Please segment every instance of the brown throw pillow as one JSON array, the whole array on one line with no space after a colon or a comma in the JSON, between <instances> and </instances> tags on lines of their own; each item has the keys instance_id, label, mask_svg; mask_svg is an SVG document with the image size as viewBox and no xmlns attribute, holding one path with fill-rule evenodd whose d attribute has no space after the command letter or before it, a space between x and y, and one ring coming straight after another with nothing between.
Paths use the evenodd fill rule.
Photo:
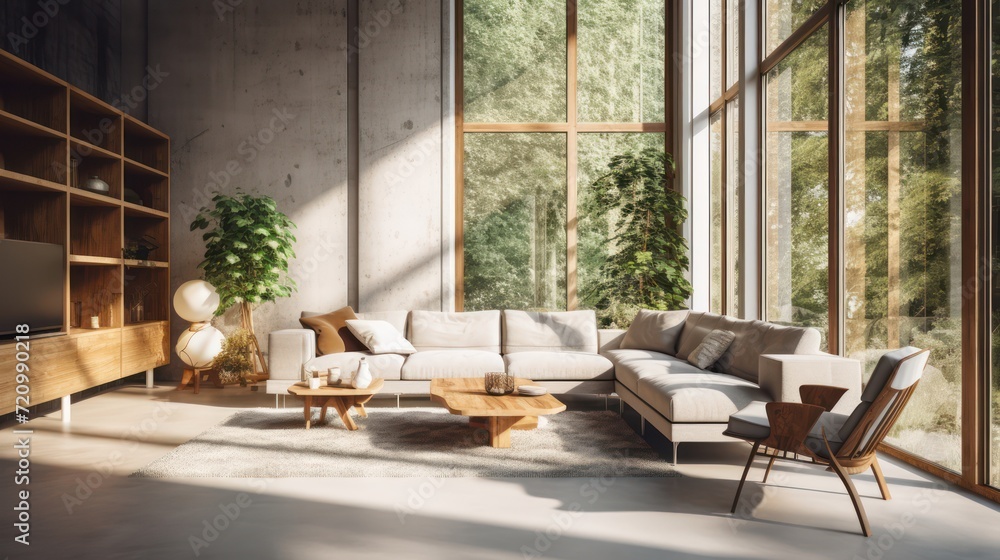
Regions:
<instances>
[{"instance_id":1,"label":"brown throw pillow","mask_svg":"<svg viewBox=\"0 0 1000 560\"><path fill-rule=\"evenodd\" d=\"M358 319L352 307L348 306L323 315L300 318L299 320L303 327L314 330L317 334L317 354L321 355L346 352L364 352L368 349L351 333L347 326L347 321Z\"/></svg>"}]
</instances>

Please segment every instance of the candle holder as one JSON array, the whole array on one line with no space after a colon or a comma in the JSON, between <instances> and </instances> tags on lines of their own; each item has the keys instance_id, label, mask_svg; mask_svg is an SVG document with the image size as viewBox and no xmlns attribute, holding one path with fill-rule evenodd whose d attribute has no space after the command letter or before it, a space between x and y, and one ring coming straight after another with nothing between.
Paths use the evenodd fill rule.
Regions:
<instances>
[{"instance_id":1,"label":"candle holder","mask_svg":"<svg viewBox=\"0 0 1000 560\"><path fill-rule=\"evenodd\" d=\"M498 396L512 394L515 388L514 383L514 377L507 373L503 372L490 372L485 374L485 389L488 394Z\"/></svg>"}]
</instances>

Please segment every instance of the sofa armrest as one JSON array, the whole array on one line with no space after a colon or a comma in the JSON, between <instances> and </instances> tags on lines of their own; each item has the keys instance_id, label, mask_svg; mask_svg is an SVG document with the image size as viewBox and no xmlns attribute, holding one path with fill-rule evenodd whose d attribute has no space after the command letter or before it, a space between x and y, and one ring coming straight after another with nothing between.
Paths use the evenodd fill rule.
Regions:
<instances>
[{"instance_id":1,"label":"sofa armrest","mask_svg":"<svg viewBox=\"0 0 1000 560\"><path fill-rule=\"evenodd\" d=\"M768 393L774 401L800 403L800 387L804 385L824 385L848 389L831 412L850 414L860 401L862 376L860 361L827 354L779 355L760 355L759 362L759 386Z\"/></svg>"},{"instance_id":2,"label":"sofa armrest","mask_svg":"<svg viewBox=\"0 0 1000 560\"><path fill-rule=\"evenodd\" d=\"M621 329L598 329L598 343L599 353L620 348L620 344L624 337L626 331Z\"/></svg>"},{"instance_id":3,"label":"sofa armrest","mask_svg":"<svg viewBox=\"0 0 1000 560\"><path fill-rule=\"evenodd\" d=\"M310 329L285 329L271 332L268 339L268 345L269 375L271 379L280 380L300 380L304 364L316 356L316 333Z\"/></svg>"}]
</instances>

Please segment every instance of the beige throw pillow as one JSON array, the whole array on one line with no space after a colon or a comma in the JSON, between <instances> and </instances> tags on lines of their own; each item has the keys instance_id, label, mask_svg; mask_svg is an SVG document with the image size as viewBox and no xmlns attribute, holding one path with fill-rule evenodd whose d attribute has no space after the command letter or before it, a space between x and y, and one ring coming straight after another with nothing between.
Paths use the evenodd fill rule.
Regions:
<instances>
[{"instance_id":1,"label":"beige throw pillow","mask_svg":"<svg viewBox=\"0 0 1000 560\"><path fill-rule=\"evenodd\" d=\"M675 355L678 340L689 312L688 310L663 311L643 310L637 313L623 338L620 348L650 350L670 355Z\"/></svg>"},{"instance_id":2,"label":"beige throw pillow","mask_svg":"<svg viewBox=\"0 0 1000 560\"><path fill-rule=\"evenodd\" d=\"M346 321L348 328L353 335L366 346L372 354L411 354L417 352L411 344L392 324L386 321L374 320L355 320Z\"/></svg>"},{"instance_id":3,"label":"beige throw pillow","mask_svg":"<svg viewBox=\"0 0 1000 560\"><path fill-rule=\"evenodd\" d=\"M735 333L731 331L719 330L712 330L701 342L688 357L688 362L701 369L707 369L713 365L723 355L733 342L735 338Z\"/></svg>"}]
</instances>

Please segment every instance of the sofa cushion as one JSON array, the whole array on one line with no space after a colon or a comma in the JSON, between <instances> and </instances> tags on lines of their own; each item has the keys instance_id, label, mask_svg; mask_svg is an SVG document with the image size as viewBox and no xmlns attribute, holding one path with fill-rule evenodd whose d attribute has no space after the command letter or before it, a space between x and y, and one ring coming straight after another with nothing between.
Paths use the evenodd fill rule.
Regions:
<instances>
[{"instance_id":1,"label":"sofa cushion","mask_svg":"<svg viewBox=\"0 0 1000 560\"><path fill-rule=\"evenodd\" d=\"M488 372L505 372L503 359L499 353L476 350L454 349L456 350L438 350L420 351L407 357L401 371L401 378L405 380L425 380L445 377L478 377L483 376Z\"/></svg>"},{"instance_id":2,"label":"sofa cushion","mask_svg":"<svg viewBox=\"0 0 1000 560\"><path fill-rule=\"evenodd\" d=\"M767 401L768 397L766 393L753 383L727 374L702 372L698 373L673 373L640 377L636 394L672 422L683 423L726 423L732 415L756 400Z\"/></svg>"},{"instance_id":3,"label":"sofa cushion","mask_svg":"<svg viewBox=\"0 0 1000 560\"><path fill-rule=\"evenodd\" d=\"M770 427L766 412L766 403L761 401L755 401L731 416L729 420L727 431L732 432L735 437L740 437L750 440L759 440L767 438L770 434ZM838 450L842 441L838 433L847 419L846 415L829 412L823 412L816 424L812 428L806 443L809 448L815 452L826 449L822 438L824 430L834 452ZM825 452L820 456L826 456Z\"/></svg>"},{"instance_id":4,"label":"sofa cushion","mask_svg":"<svg viewBox=\"0 0 1000 560\"><path fill-rule=\"evenodd\" d=\"M531 312L506 309L503 313L503 353L546 351L555 352L584 352L596 354L598 350L598 332L595 312L591 310L583 310L563 312Z\"/></svg>"},{"instance_id":5,"label":"sofa cushion","mask_svg":"<svg viewBox=\"0 0 1000 560\"><path fill-rule=\"evenodd\" d=\"M620 348L650 350L674 356L677 350L677 342L689 312L689 310L659 311L640 309L630 325L621 343Z\"/></svg>"},{"instance_id":6,"label":"sofa cushion","mask_svg":"<svg viewBox=\"0 0 1000 560\"><path fill-rule=\"evenodd\" d=\"M364 352L366 348L347 327L347 321L357 319L355 312L349 305L342 308L325 314L309 313L303 313L299 320L303 327L314 331L317 337L316 344L318 355L346 352Z\"/></svg>"},{"instance_id":7,"label":"sofa cushion","mask_svg":"<svg viewBox=\"0 0 1000 560\"><path fill-rule=\"evenodd\" d=\"M328 354L311 359L303 365L308 372L312 367L320 372L320 376L324 377L327 370L332 367L337 366L341 368L342 374L346 379L358 370L360 358L365 356L373 376L389 380L399 380L401 376L401 369L404 363L405 357L398 354L387 354L373 355L367 352L344 352L342 353Z\"/></svg>"},{"instance_id":8,"label":"sofa cushion","mask_svg":"<svg viewBox=\"0 0 1000 560\"><path fill-rule=\"evenodd\" d=\"M348 328L367 348L372 354L387 354L391 353L407 355L417 351L390 322L378 320L358 320L347 320Z\"/></svg>"},{"instance_id":9,"label":"sofa cushion","mask_svg":"<svg viewBox=\"0 0 1000 560\"><path fill-rule=\"evenodd\" d=\"M731 328L720 326L724 318L723 316L711 313L690 311L687 316L677 342L677 349L675 355L678 359L686 360L690 354L712 330L723 328L726 330L734 330Z\"/></svg>"},{"instance_id":10,"label":"sofa cushion","mask_svg":"<svg viewBox=\"0 0 1000 560\"><path fill-rule=\"evenodd\" d=\"M706 336L703 340L688 357L687 361L702 369L708 369L716 363L728 349L732 343L736 335L732 331L720 330L714 330Z\"/></svg>"},{"instance_id":11,"label":"sofa cushion","mask_svg":"<svg viewBox=\"0 0 1000 560\"><path fill-rule=\"evenodd\" d=\"M465 312L455 313L424 311L412 311L410 318L410 341L418 351L431 351L456 349L475 350L497 354L501 353L501 340L500 311Z\"/></svg>"},{"instance_id":12,"label":"sofa cushion","mask_svg":"<svg viewBox=\"0 0 1000 560\"><path fill-rule=\"evenodd\" d=\"M358 319L367 320L376 320L385 321L391 324L400 333L407 337L408 335L407 327L409 311L368 311L370 312L357 313Z\"/></svg>"},{"instance_id":13,"label":"sofa cushion","mask_svg":"<svg viewBox=\"0 0 1000 560\"><path fill-rule=\"evenodd\" d=\"M601 355L585 352L545 351L519 352L504 355L505 370L512 375L533 380L575 380L614 379L614 366L611 361Z\"/></svg>"},{"instance_id":14,"label":"sofa cushion","mask_svg":"<svg viewBox=\"0 0 1000 560\"><path fill-rule=\"evenodd\" d=\"M648 350L626 349L610 350L604 354L615 366L615 378L634 393L638 391L638 383L640 379L651 376L679 373L693 374L702 373L700 369L686 361L661 353Z\"/></svg>"}]
</instances>

